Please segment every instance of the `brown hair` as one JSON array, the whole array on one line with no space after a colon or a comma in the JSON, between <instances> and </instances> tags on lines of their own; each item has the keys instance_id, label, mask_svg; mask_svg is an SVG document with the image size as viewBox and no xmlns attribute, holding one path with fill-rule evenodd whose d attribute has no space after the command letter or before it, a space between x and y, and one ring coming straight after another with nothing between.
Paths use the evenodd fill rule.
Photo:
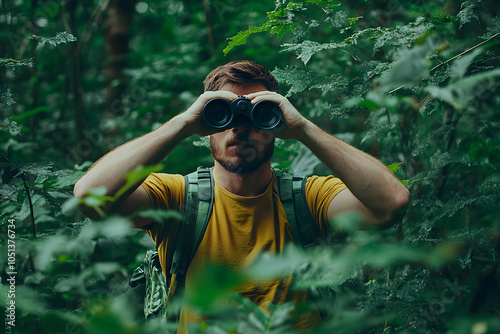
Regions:
<instances>
[{"instance_id":1,"label":"brown hair","mask_svg":"<svg viewBox=\"0 0 500 334\"><path fill-rule=\"evenodd\" d=\"M261 83L268 91L279 92L279 85L275 77L266 69L262 66L254 62L245 60L234 61L218 67L208 74L204 81L205 91L216 91L221 89L224 85L229 83L238 85L245 84Z\"/></svg>"}]
</instances>

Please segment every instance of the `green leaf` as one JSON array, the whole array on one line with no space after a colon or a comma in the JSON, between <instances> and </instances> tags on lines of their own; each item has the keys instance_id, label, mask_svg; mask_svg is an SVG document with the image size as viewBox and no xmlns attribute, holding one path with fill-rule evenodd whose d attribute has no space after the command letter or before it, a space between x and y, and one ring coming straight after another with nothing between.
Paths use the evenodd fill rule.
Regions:
<instances>
[{"instance_id":1,"label":"green leaf","mask_svg":"<svg viewBox=\"0 0 500 334\"><path fill-rule=\"evenodd\" d=\"M123 237L134 230L129 219L119 216L110 216L105 220L101 221L97 224L93 224L97 231L98 235L103 236L109 238L119 238Z\"/></svg>"},{"instance_id":2,"label":"green leaf","mask_svg":"<svg viewBox=\"0 0 500 334\"><path fill-rule=\"evenodd\" d=\"M36 194L40 195L43 198L52 206L58 211L60 211L61 207L58 200L57 200L51 195L50 195L48 191L44 189L36 187L31 187L30 189Z\"/></svg>"},{"instance_id":3,"label":"green leaf","mask_svg":"<svg viewBox=\"0 0 500 334\"><path fill-rule=\"evenodd\" d=\"M496 69L490 71L478 73L451 83L447 87L428 86L424 89L434 97L446 102L458 109L462 110L468 106L472 100L476 98L475 93L475 87L482 82L495 77L500 76L500 69Z\"/></svg>"},{"instance_id":4,"label":"green leaf","mask_svg":"<svg viewBox=\"0 0 500 334\"><path fill-rule=\"evenodd\" d=\"M427 43L407 49L402 51L396 61L392 64L390 69L382 73L379 82L381 92L388 92L391 90L407 84L412 84L425 77L428 73L430 69L430 63L427 55L437 47L429 40Z\"/></svg>"},{"instance_id":5,"label":"green leaf","mask_svg":"<svg viewBox=\"0 0 500 334\"><path fill-rule=\"evenodd\" d=\"M94 188L90 189L87 193L87 196L80 199L81 202L90 207L97 208L103 206L106 202L110 202L114 201L114 198L110 196L106 196L107 188L103 186L101 187Z\"/></svg>"},{"instance_id":6,"label":"green leaf","mask_svg":"<svg viewBox=\"0 0 500 334\"><path fill-rule=\"evenodd\" d=\"M390 165L387 165L387 167L391 172L395 173L399 170L401 166L404 162L399 162L401 163L394 163Z\"/></svg>"},{"instance_id":7,"label":"green leaf","mask_svg":"<svg viewBox=\"0 0 500 334\"><path fill-rule=\"evenodd\" d=\"M179 212L175 210L171 210L151 209L147 209L149 210L144 210L137 212L133 215L134 217L141 216L139 217L149 218L157 222L162 222L168 219L173 219L182 220L183 218L182 214Z\"/></svg>"},{"instance_id":8,"label":"green leaf","mask_svg":"<svg viewBox=\"0 0 500 334\"><path fill-rule=\"evenodd\" d=\"M236 271L224 266L207 264L192 281L190 287L186 289L186 301L191 305L207 308L225 301L227 297L235 291L235 288L246 282L247 278L241 271Z\"/></svg>"},{"instance_id":9,"label":"green leaf","mask_svg":"<svg viewBox=\"0 0 500 334\"><path fill-rule=\"evenodd\" d=\"M456 81L462 78L465 74L467 70L472 62L477 56L483 52L483 48L477 48L472 52L459 58L454 60L450 68L450 78L452 82Z\"/></svg>"},{"instance_id":10,"label":"green leaf","mask_svg":"<svg viewBox=\"0 0 500 334\"><path fill-rule=\"evenodd\" d=\"M30 35L29 39L33 39L38 41L37 46L37 48L41 47L48 43L51 45L56 46L62 43L67 43L77 41L76 37L66 32L58 32L55 37L47 38L35 35Z\"/></svg>"},{"instance_id":11,"label":"green leaf","mask_svg":"<svg viewBox=\"0 0 500 334\"><path fill-rule=\"evenodd\" d=\"M100 186L102 187L98 187L90 189L87 193L88 195L96 197L102 197L106 195L107 190L105 186Z\"/></svg>"},{"instance_id":12,"label":"green leaf","mask_svg":"<svg viewBox=\"0 0 500 334\"><path fill-rule=\"evenodd\" d=\"M291 85L290 89L286 95L288 97L296 93L309 89L319 88L323 90L337 90L342 91L346 85L345 80L339 75L333 75L330 77L323 77L309 71L298 69L295 67L287 67L283 69L275 69L272 73L278 81Z\"/></svg>"},{"instance_id":13,"label":"green leaf","mask_svg":"<svg viewBox=\"0 0 500 334\"><path fill-rule=\"evenodd\" d=\"M223 49L224 55L225 55L235 47L246 43L248 38L250 34L257 33L267 31L271 28L268 24L264 24L260 26L249 26L248 30L238 32L236 36L229 38L229 42L227 46Z\"/></svg>"},{"instance_id":14,"label":"green leaf","mask_svg":"<svg viewBox=\"0 0 500 334\"><path fill-rule=\"evenodd\" d=\"M0 198L4 201L11 201L15 202L17 201L17 197L20 192L21 194L24 189L23 189L6 184L6 182L2 182L5 183L1 185L0 190Z\"/></svg>"},{"instance_id":15,"label":"green leaf","mask_svg":"<svg viewBox=\"0 0 500 334\"><path fill-rule=\"evenodd\" d=\"M389 110L393 110L399 106L404 102L405 98L402 98L390 95L381 94L376 92L370 91L364 98L358 97L350 99L345 102L345 106L349 107L358 106L366 108L371 111L375 111L384 108L389 108Z\"/></svg>"},{"instance_id":16,"label":"green leaf","mask_svg":"<svg viewBox=\"0 0 500 334\"><path fill-rule=\"evenodd\" d=\"M84 172L65 169L66 170L59 170L54 173L55 179L49 181L44 184L44 187L47 188L64 189L63 188L69 189L68 188L72 189L77 181L84 175Z\"/></svg>"},{"instance_id":17,"label":"green leaf","mask_svg":"<svg viewBox=\"0 0 500 334\"><path fill-rule=\"evenodd\" d=\"M491 38L499 33L500 33L500 16L495 16L497 17L492 18L491 22L488 28L487 29L487 33L479 37L482 39L486 40L491 39Z\"/></svg>"},{"instance_id":18,"label":"green leaf","mask_svg":"<svg viewBox=\"0 0 500 334\"><path fill-rule=\"evenodd\" d=\"M362 16L357 16L359 17L354 17L350 18L348 17L347 19L350 25L352 25L356 23L357 23L358 20L364 17Z\"/></svg>"},{"instance_id":19,"label":"green leaf","mask_svg":"<svg viewBox=\"0 0 500 334\"><path fill-rule=\"evenodd\" d=\"M76 211L78 204L80 201L80 199L76 197L71 197L71 198L64 202L61 207L61 210L63 214L68 216L72 214Z\"/></svg>"},{"instance_id":20,"label":"green leaf","mask_svg":"<svg viewBox=\"0 0 500 334\"><path fill-rule=\"evenodd\" d=\"M10 58L0 58L0 66L4 66L9 69L15 69L18 67L24 67L22 66L32 67L34 66L34 62L33 58L17 60Z\"/></svg>"},{"instance_id":21,"label":"green leaf","mask_svg":"<svg viewBox=\"0 0 500 334\"><path fill-rule=\"evenodd\" d=\"M375 42L374 45L374 52L387 45L395 47L401 47L406 48L411 45L418 44L416 42L423 38L435 26L431 20L420 19L405 25L399 26L392 28L386 28L376 31L373 38Z\"/></svg>"},{"instance_id":22,"label":"green leaf","mask_svg":"<svg viewBox=\"0 0 500 334\"><path fill-rule=\"evenodd\" d=\"M270 27L269 32L272 34L276 34L280 40L284 37L285 34L294 30L299 24L294 22L287 22L283 23L279 23Z\"/></svg>"},{"instance_id":23,"label":"green leaf","mask_svg":"<svg viewBox=\"0 0 500 334\"><path fill-rule=\"evenodd\" d=\"M282 254L262 253L246 271L248 276L255 280L264 280L281 276L286 276L292 273L293 270L297 268L305 262L306 258L301 250L297 249L297 247L290 245L283 250Z\"/></svg>"},{"instance_id":24,"label":"green leaf","mask_svg":"<svg viewBox=\"0 0 500 334\"><path fill-rule=\"evenodd\" d=\"M119 189L115 195L115 198L117 198L134 186L139 182L141 182L148 176L152 173L161 171L163 169L163 165L159 164L160 165L146 167L142 166L139 166L134 170L130 172L125 175L126 183L121 189Z\"/></svg>"},{"instance_id":25,"label":"green leaf","mask_svg":"<svg viewBox=\"0 0 500 334\"><path fill-rule=\"evenodd\" d=\"M460 20L460 29L461 29L463 25L475 19L475 20L479 20L478 15L478 9L480 1L481 0L466 0L468 1L464 1L461 5L461 9L457 16Z\"/></svg>"},{"instance_id":26,"label":"green leaf","mask_svg":"<svg viewBox=\"0 0 500 334\"><path fill-rule=\"evenodd\" d=\"M36 163L14 162L8 162L4 163L0 163L0 167L6 169L4 170L9 170L15 173L13 177L18 177L22 175L31 175L35 177L38 183L44 182L49 177L53 175L53 173L51 170L53 166L53 163Z\"/></svg>"},{"instance_id":27,"label":"green leaf","mask_svg":"<svg viewBox=\"0 0 500 334\"><path fill-rule=\"evenodd\" d=\"M5 87L6 86L0 86L0 106L7 106L12 105L16 103L13 99L13 95L10 89Z\"/></svg>"},{"instance_id":28,"label":"green leaf","mask_svg":"<svg viewBox=\"0 0 500 334\"><path fill-rule=\"evenodd\" d=\"M26 111L18 115L12 116L11 115L11 120L14 121L21 122L34 116L42 112L50 111L49 107L43 106L35 108L36 109Z\"/></svg>"},{"instance_id":29,"label":"green leaf","mask_svg":"<svg viewBox=\"0 0 500 334\"><path fill-rule=\"evenodd\" d=\"M341 231L346 232L353 233L359 230L363 221L363 214L358 211L351 211L340 214L333 219L330 223L334 231Z\"/></svg>"},{"instance_id":30,"label":"green leaf","mask_svg":"<svg viewBox=\"0 0 500 334\"><path fill-rule=\"evenodd\" d=\"M332 9L340 6L340 2L339 4L338 1L330 0L306 0L305 2L308 4L313 4L319 6L323 8L328 8Z\"/></svg>"},{"instance_id":31,"label":"green leaf","mask_svg":"<svg viewBox=\"0 0 500 334\"><path fill-rule=\"evenodd\" d=\"M283 44L284 50L283 48L280 52L294 51L298 53L298 58L306 65L314 54L323 50L328 50L342 48L346 47L347 43L343 42L339 43L321 43L315 42L308 40L298 44Z\"/></svg>"}]
</instances>

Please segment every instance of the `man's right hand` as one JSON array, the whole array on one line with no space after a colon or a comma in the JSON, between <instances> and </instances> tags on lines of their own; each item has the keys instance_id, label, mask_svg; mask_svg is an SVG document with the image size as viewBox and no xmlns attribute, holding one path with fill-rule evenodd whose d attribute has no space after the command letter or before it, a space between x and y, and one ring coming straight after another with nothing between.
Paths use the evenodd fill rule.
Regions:
<instances>
[{"instance_id":1,"label":"man's right hand","mask_svg":"<svg viewBox=\"0 0 500 334\"><path fill-rule=\"evenodd\" d=\"M126 184L125 175L140 166L149 166L158 164L182 141L194 133L203 136L220 131L205 125L202 116L202 109L209 100L216 98L222 98L231 102L238 98L236 94L226 91L218 91L216 92L205 92L184 112L173 118L154 131L130 141L116 148L97 161L77 183L74 188L74 196L79 197L85 197L90 189L103 186L107 188L107 196L113 196ZM131 188L116 199L112 206L100 208L107 214L117 211L126 216L139 210L151 207L150 201L145 189L139 185L144 181L140 180ZM81 207L82 211L91 218L97 219L100 215L91 208ZM148 219L135 219L134 223L138 228L148 223Z\"/></svg>"},{"instance_id":2,"label":"man's right hand","mask_svg":"<svg viewBox=\"0 0 500 334\"><path fill-rule=\"evenodd\" d=\"M185 125L185 129L187 136L194 134L202 136L206 136L223 130L219 129L215 129L211 127L206 125L203 120L202 113L204 107L206 103L213 99L218 98L222 98L230 102L235 101L238 97L237 95L231 92L227 91L207 91L200 95L197 99L186 111L182 113L177 116Z\"/></svg>"}]
</instances>

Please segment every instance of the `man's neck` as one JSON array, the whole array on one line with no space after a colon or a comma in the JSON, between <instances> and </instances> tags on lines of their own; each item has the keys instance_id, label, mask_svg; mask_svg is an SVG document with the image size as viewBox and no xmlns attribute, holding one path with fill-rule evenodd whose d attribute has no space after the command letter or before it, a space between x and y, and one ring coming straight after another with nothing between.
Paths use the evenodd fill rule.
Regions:
<instances>
[{"instance_id":1,"label":"man's neck","mask_svg":"<svg viewBox=\"0 0 500 334\"><path fill-rule=\"evenodd\" d=\"M218 182L224 189L236 195L248 197L253 196L257 196L264 193L272 179L273 175L270 165L270 161L263 164L256 170L247 174L238 174L229 172L216 161L215 160L214 172Z\"/></svg>"}]
</instances>

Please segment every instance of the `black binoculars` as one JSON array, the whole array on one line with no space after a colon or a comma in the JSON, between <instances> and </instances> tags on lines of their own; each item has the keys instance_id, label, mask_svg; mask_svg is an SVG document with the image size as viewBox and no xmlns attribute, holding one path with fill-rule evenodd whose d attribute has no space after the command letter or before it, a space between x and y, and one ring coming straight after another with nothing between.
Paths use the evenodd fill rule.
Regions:
<instances>
[{"instance_id":1,"label":"black binoculars","mask_svg":"<svg viewBox=\"0 0 500 334\"><path fill-rule=\"evenodd\" d=\"M215 98L206 103L203 109L202 115L206 124L213 128L222 129L226 129L234 127L238 116L242 115L250 119L255 126L260 129L269 130L276 128L282 121L283 117L282 112L279 106L276 102L268 100L260 101L254 105L246 98L241 96L232 102L219 98Z\"/></svg>"}]
</instances>

